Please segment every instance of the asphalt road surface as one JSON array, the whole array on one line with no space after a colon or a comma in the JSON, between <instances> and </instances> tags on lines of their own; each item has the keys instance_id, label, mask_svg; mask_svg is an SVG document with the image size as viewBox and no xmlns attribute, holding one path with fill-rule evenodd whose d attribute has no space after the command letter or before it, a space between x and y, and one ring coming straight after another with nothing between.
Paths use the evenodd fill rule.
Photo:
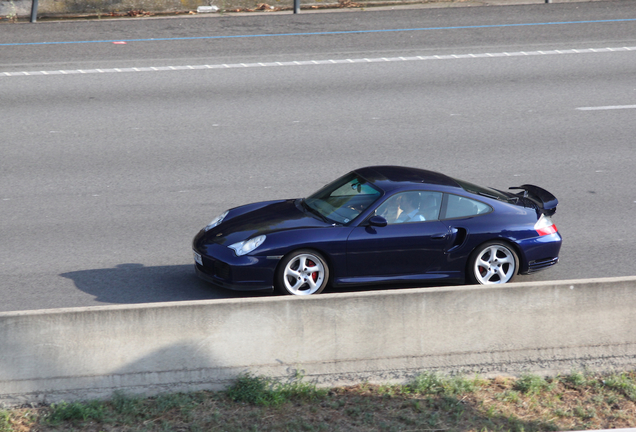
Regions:
<instances>
[{"instance_id":1,"label":"asphalt road surface","mask_svg":"<svg viewBox=\"0 0 636 432\"><path fill-rule=\"evenodd\" d=\"M628 0L523 6L400 9L380 11L180 17L149 19L49 22L0 25L0 311L235 297L247 295L214 288L194 277L190 241L197 231L225 209L252 201L305 196L337 176L357 167L378 164L396 164L436 170L476 183L501 188L534 182L554 193L561 202L554 220L564 238L560 265L517 281L531 281L636 275L636 195L636 2Z\"/></svg>"}]
</instances>

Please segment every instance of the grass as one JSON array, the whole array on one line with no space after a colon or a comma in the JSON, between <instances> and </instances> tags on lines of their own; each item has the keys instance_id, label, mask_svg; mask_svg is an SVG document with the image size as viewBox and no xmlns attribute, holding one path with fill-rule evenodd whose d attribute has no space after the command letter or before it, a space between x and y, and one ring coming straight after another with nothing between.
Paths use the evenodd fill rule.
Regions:
<instances>
[{"instance_id":1,"label":"grass","mask_svg":"<svg viewBox=\"0 0 636 432\"><path fill-rule=\"evenodd\" d=\"M431 431L504 431L519 432L624 428L636 426L636 372L607 375L577 373L548 379L535 375L524 375L518 378L500 377L492 379L424 373L405 385L373 385L365 383L358 386L320 389L296 376L284 382L260 376L242 375L225 391L169 394L151 398L136 397L117 392L109 401L64 402L43 407L0 410L0 432L32 432L73 431L83 432L118 431Z\"/></svg>"}]
</instances>

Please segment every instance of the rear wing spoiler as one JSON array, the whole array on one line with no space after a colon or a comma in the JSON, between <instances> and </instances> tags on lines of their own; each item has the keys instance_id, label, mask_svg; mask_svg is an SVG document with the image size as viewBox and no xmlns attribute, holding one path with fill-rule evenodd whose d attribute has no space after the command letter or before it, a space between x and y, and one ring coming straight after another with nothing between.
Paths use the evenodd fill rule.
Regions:
<instances>
[{"instance_id":1,"label":"rear wing spoiler","mask_svg":"<svg viewBox=\"0 0 636 432\"><path fill-rule=\"evenodd\" d=\"M548 216L553 215L556 211L558 201L556 197L546 190L537 186L528 184L525 184L519 187L510 187L509 190L523 190L515 195L531 200L536 205L539 212Z\"/></svg>"}]
</instances>

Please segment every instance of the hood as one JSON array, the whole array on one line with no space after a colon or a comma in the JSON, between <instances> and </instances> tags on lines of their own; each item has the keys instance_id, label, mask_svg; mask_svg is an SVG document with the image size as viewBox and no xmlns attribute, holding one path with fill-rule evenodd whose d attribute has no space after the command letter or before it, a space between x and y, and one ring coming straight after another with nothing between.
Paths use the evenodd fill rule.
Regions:
<instances>
[{"instance_id":1,"label":"hood","mask_svg":"<svg viewBox=\"0 0 636 432\"><path fill-rule=\"evenodd\" d=\"M306 213L300 205L300 200L287 200L268 203L243 213L239 212L245 208L243 207L231 210L225 220L218 226L204 233L199 239L205 243L214 243L228 245L263 234L267 235L274 232L301 228L324 227L331 225ZM236 211L240 213L236 216L231 215Z\"/></svg>"}]
</instances>

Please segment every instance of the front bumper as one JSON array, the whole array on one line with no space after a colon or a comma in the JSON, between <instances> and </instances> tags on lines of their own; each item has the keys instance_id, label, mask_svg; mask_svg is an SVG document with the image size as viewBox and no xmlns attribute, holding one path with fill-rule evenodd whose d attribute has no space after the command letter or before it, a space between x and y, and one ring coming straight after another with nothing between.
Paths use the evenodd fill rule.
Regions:
<instances>
[{"instance_id":1,"label":"front bumper","mask_svg":"<svg viewBox=\"0 0 636 432\"><path fill-rule=\"evenodd\" d=\"M204 280L222 288L240 291L273 291L274 274L280 257L266 257L246 255L238 257L232 250L223 245L211 244L198 249L193 252L200 255L200 262L195 258L195 268L197 276Z\"/></svg>"}]
</instances>

